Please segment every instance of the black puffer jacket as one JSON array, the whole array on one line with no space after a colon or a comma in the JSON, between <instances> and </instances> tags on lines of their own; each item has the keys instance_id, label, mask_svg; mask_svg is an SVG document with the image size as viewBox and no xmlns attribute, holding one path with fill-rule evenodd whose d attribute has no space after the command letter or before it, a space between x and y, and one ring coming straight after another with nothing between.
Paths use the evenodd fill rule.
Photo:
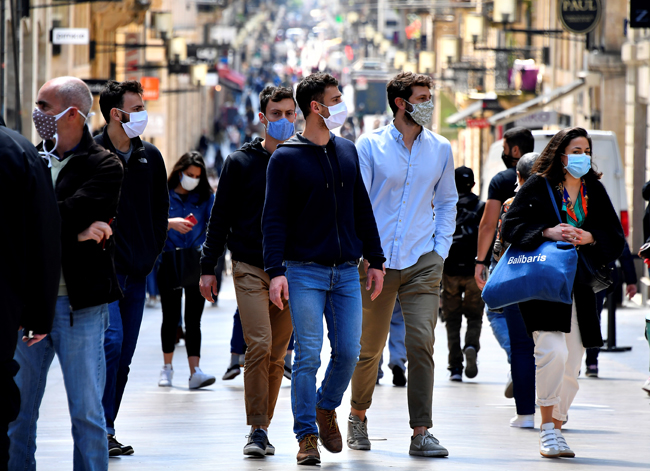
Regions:
<instances>
[{"instance_id":1,"label":"black puffer jacket","mask_svg":"<svg viewBox=\"0 0 650 471\"><path fill-rule=\"evenodd\" d=\"M114 228L116 249L115 264L118 273L135 277L146 277L151 271L165 244L168 227L169 197L166 168L162 155L155 146L136 137L130 140L133 150L128 162L121 161L124 167L124 175L118 212ZM103 133L95 137L95 142L116 155L115 148L108 135L106 126Z\"/></svg>"},{"instance_id":2,"label":"black puffer jacket","mask_svg":"<svg viewBox=\"0 0 650 471\"><path fill-rule=\"evenodd\" d=\"M96 221L110 222L116 215L124 171L120 159L96 143L86 127L82 139L73 154L66 158L71 159L58 175L55 190L61 218L62 267L72 310L78 310L112 302L121 298L122 294L117 279L113 260L114 246L113 236L104 244L91 240L82 242L77 241L78 235Z\"/></svg>"},{"instance_id":3,"label":"black puffer jacket","mask_svg":"<svg viewBox=\"0 0 650 471\"><path fill-rule=\"evenodd\" d=\"M502 234L504 239L514 245L526 249L534 249L547 240L541 235L544 229L555 226L559 223L549 195L545 179L534 174L519 190L502 224ZM586 175L585 180L588 197L588 214L581 229L589 231L593 236L597 244L590 246L580 246L579 250L599 265L606 265L618 258L623 251L625 240L621 224L604 187L594 176ZM572 306L567 304L539 301L530 301L519 304L529 335L535 331L553 331L570 332ZM574 297L583 345L588 348L603 345L596 305L596 296L590 288L575 283L574 288ZM561 194L555 189L554 194L558 208L561 207ZM567 223L565 214L562 212L563 222Z\"/></svg>"}]
</instances>

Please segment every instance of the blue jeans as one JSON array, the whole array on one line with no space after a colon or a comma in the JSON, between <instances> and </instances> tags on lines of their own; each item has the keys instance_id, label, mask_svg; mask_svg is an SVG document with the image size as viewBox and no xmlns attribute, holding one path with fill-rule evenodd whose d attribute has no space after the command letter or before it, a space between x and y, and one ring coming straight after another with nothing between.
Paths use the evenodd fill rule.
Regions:
<instances>
[{"instance_id":1,"label":"blue jeans","mask_svg":"<svg viewBox=\"0 0 650 471\"><path fill-rule=\"evenodd\" d=\"M511 351L510 338L508 332L508 327L504 313L498 313L490 311L486 308L487 317L494 335L498 342L502 349L503 348L507 355L508 363L511 363Z\"/></svg>"},{"instance_id":2,"label":"blue jeans","mask_svg":"<svg viewBox=\"0 0 650 471\"><path fill-rule=\"evenodd\" d=\"M402 371L406 372L407 353L405 343L405 337L406 333L404 319L399 299L397 299L395 305L392 315L390 325L390 329L388 345L389 351L389 360L388 367L392 370L394 366L398 366ZM383 353L379 363L377 380L383 378L384 374L382 369L383 361Z\"/></svg>"},{"instance_id":3,"label":"blue jeans","mask_svg":"<svg viewBox=\"0 0 650 471\"><path fill-rule=\"evenodd\" d=\"M294 418L294 432L299 442L308 434L318 434L316 423L316 409L333 410L339 406L352 376L359 356L362 321L362 306L357 263L349 262L336 267L328 267L309 262L296 262L286 261L286 275L289 287L289 301L294 332L294 360L291 385L292 407ZM321 363L320 356L323 344L323 314L326 322L331 349L331 355L321 387L316 392L316 375Z\"/></svg>"},{"instance_id":4,"label":"blue jeans","mask_svg":"<svg viewBox=\"0 0 650 471\"><path fill-rule=\"evenodd\" d=\"M535 372L534 341L528 335L524 321L517 305L512 305L504 308L504 313L507 325L511 348L511 372L513 383L513 388L517 414L522 415L530 415L535 413L535 401L536 397L535 382Z\"/></svg>"},{"instance_id":5,"label":"blue jeans","mask_svg":"<svg viewBox=\"0 0 650 471\"><path fill-rule=\"evenodd\" d=\"M114 422L117 416L128 378L129 369L135 350L143 316L146 293L146 279L117 274L117 277L124 295L123 299L112 303L108 306L110 323L105 335L104 345L106 362L106 384L102 401L104 409L107 434L115 435Z\"/></svg>"},{"instance_id":6,"label":"blue jeans","mask_svg":"<svg viewBox=\"0 0 650 471\"><path fill-rule=\"evenodd\" d=\"M74 471L106 471L108 467L108 451L104 416L101 401L105 383L104 333L108 325L108 306L105 304L72 312L73 325L71 326L71 307L67 296L60 296L57 301L52 333L31 348L21 341L23 331L18 331L18 344L14 358L20 365L16 380L21 396L21 404L18 419L10 424L9 435L11 443L9 469L17 471L35 470L36 430L39 409L45 390L48 371L55 354L59 359L64 381L72 424L72 433L74 441Z\"/></svg>"}]
</instances>

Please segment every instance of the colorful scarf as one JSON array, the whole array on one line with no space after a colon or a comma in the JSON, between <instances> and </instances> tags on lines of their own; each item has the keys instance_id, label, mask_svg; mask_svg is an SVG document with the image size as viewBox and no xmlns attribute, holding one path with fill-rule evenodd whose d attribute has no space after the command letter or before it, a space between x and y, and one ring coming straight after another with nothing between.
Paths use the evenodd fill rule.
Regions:
<instances>
[{"instance_id":1,"label":"colorful scarf","mask_svg":"<svg viewBox=\"0 0 650 471\"><path fill-rule=\"evenodd\" d=\"M576 204L574 204L571 200L567 190L561 183L560 188L563 194L562 209L567 215L567 223L575 227L581 227L587 217L588 209L588 200L587 191L584 179L581 179L581 184Z\"/></svg>"}]
</instances>

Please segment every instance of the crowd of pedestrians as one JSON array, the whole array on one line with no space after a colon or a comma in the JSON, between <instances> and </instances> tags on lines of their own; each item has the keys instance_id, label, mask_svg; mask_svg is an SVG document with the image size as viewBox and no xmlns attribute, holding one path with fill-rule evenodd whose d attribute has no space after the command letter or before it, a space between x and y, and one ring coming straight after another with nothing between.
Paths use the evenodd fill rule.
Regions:
<instances>
[{"instance_id":1,"label":"crowd of pedestrians","mask_svg":"<svg viewBox=\"0 0 650 471\"><path fill-rule=\"evenodd\" d=\"M168 170L158 149L140 138L148 122L139 82L108 82L98 101L107 126L93 139L86 124L94 100L85 82L71 76L50 80L40 89L32 119L43 141L36 147L0 122L2 195L18 203L9 208L20 242L2 263L12 270L0 270L5 307L0 378L8 399L0 417L0 469L35 469L37 419L50 366L56 354L61 365L72 424L75 470L107 470L109 457L136 453L116 440L115 422L125 390L144 312L148 275L153 271L161 299L163 365L158 386L170 387L173 379L172 361L183 311L191 390L210 386L217 378L201 371L201 318L206 302L217 302L226 249L230 251L237 304L230 363L223 379L233 379L244 365L245 417L251 431L242 447L245 456L263 457L276 454L269 431L283 377L289 377L298 465L320 464L319 444L334 454L344 447L336 412L348 387L352 389L345 444L351 449L370 451L369 414L389 331L394 385L407 387L410 438L409 455L444 458L449 452L432 433L435 332L439 311L448 335L448 368L452 382L477 377L483 309L510 365L505 395L515 398L517 412L510 426L532 428L535 424L535 401L540 409L539 453L546 457L575 457L561 430L578 390L577 379L585 349L603 345L599 321L605 293L588 278L623 255L628 296L636 293L636 279L621 225L592 160L592 142L585 129L571 128L557 132L540 154L532 153L535 141L529 129L515 128L504 133L503 161L507 169L492 178L485 204L473 192L475 173L465 166L455 168L450 142L427 128L433 115L432 78L417 73L401 72L387 84L387 97L395 119L352 142L333 133L349 118L337 79L322 71L303 78L295 89L269 85L261 90L259 116L265 135L244 144L225 160L215 195L202 154L189 150ZM580 254L571 301L525 299L503 306L485 306L481 294L493 273L510 264L507 249L534 250L551 240ZM316 384L324 338L323 317L331 352L322 384ZM586 364L586 375L597 375L597 357L592 353ZM305 130L296 134L295 123L301 113ZM460 335L463 316L468 321L464 343Z\"/></svg>"}]
</instances>

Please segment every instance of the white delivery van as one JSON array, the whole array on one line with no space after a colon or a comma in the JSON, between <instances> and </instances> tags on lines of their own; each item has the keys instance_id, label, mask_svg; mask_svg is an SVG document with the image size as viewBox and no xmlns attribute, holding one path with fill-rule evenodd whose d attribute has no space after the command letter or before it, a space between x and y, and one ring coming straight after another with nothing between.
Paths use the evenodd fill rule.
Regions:
<instances>
[{"instance_id":1,"label":"white delivery van","mask_svg":"<svg viewBox=\"0 0 650 471\"><path fill-rule=\"evenodd\" d=\"M608 131L593 130L595 131L587 131L592 140L593 161L597 170L603 174L601 181L605 187L622 224L626 236L628 235L629 229L628 207L622 158L620 154L615 133ZM485 161L481 177L481 200L486 202L490 180L499 172L506 169L501 157L503 149L503 139L493 142L490 148L487 161ZM536 130L532 131L535 141L534 151L540 154L557 131L550 131Z\"/></svg>"}]
</instances>

